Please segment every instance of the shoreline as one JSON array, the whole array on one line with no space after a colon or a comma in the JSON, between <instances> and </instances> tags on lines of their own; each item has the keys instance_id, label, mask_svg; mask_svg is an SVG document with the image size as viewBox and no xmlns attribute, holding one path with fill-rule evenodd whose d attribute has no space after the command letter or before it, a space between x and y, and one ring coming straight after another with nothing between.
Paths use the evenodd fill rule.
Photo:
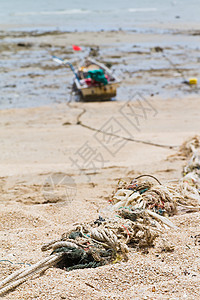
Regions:
<instances>
[{"instance_id":1,"label":"shoreline","mask_svg":"<svg viewBox=\"0 0 200 300\"><path fill-rule=\"evenodd\" d=\"M81 32L69 33L56 31L52 32L4 32L1 33L0 50L2 57L1 74L0 78L2 94L1 97L0 109L18 107L31 107L56 104L57 103L65 103L69 101L69 96L73 75L67 68L63 68L55 64L52 60L52 55L67 59L76 67L83 58L87 56L91 47L100 47L99 55L96 59L109 66L116 76L120 78L122 82L119 88L116 100L126 101L138 93L146 97L153 96L151 97L170 98L196 95L200 92L198 86L191 87L182 83L190 77L200 78L200 73L198 65L199 55L199 39L198 35L147 33L123 32L125 31ZM80 46L84 49L78 53L72 50L73 43Z\"/></svg>"},{"instance_id":2,"label":"shoreline","mask_svg":"<svg viewBox=\"0 0 200 300\"><path fill-rule=\"evenodd\" d=\"M0 24L0 32L28 32L44 32L49 33L53 32L68 33L80 33L84 32L89 33L89 32L93 33L98 32L96 33L103 32L116 32L121 31L125 32L146 33L158 33L181 34L179 33L187 34L188 32L195 33L199 33L199 29L200 23L184 22L174 22L166 23L160 22L162 23L140 23L131 28L120 27L92 29L86 28L80 29L73 28L75 29L68 29L67 27L47 25L41 24L36 25L34 24Z\"/></svg>"}]
</instances>

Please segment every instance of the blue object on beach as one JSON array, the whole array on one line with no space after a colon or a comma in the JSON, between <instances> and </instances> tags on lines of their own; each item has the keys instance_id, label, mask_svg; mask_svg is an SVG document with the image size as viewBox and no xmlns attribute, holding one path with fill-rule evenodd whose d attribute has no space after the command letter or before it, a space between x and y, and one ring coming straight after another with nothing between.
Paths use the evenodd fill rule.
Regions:
<instances>
[{"instance_id":1,"label":"blue object on beach","mask_svg":"<svg viewBox=\"0 0 200 300\"><path fill-rule=\"evenodd\" d=\"M53 60L60 64L66 65L70 65L69 66L74 74L76 78L78 81L79 83L80 81L80 80L73 66L70 62L66 62L62 59L57 57L58 56L52 56Z\"/></svg>"}]
</instances>

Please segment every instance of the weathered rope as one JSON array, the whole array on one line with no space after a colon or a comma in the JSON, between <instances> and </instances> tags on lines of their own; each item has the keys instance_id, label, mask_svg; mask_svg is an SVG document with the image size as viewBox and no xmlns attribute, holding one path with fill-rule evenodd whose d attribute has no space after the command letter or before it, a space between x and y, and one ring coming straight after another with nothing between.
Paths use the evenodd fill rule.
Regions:
<instances>
[{"instance_id":1,"label":"weathered rope","mask_svg":"<svg viewBox=\"0 0 200 300\"><path fill-rule=\"evenodd\" d=\"M144 174L140 175L135 178L136 180L143 177L150 177L154 179L161 185L162 185L160 181L154 176L149 174Z\"/></svg>"},{"instance_id":2,"label":"weathered rope","mask_svg":"<svg viewBox=\"0 0 200 300\"><path fill-rule=\"evenodd\" d=\"M127 254L129 247L133 247L142 248L152 246L158 234L163 233L163 227L177 229L166 215L172 215L177 213L178 209L189 211L196 211L200 209L200 137L195 137L182 146L180 150L184 153L191 156L190 161L184 169L184 176L178 183L164 186L160 182L154 175L141 175L137 177L129 184L121 180L118 185L118 189L113 196L113 201L112 205L113 209L119 215L105 220L101 217L94 222L78 225L70 232L63 234L60 240L54 240L42 246L42 251L46 251L52 249L52 254L48 257L29 267L18 270L0 282L0 295L3 295L28 279L39 273L43 272L51 266L61 265L68 270L79 268L91 267L95 267L110 263L114 263L128 259ZM149 181L141 181L141 178L146 176L156 180L158 184L156 185Z\"/></svg>"},{"instance_id":3,"label":"weathered rope","mask_svg":"<svg viewBox=\"0 0 200 300\"><path fill-rule=\"evenodd\" d=\"M105 228L104 229L100 229L94 228L91 231L91 237L95 240L101 242L105 242L109 246L114 249L117 250L118 243L118 239L116 235L110 230Z\"/></svg>"},{"instance_id":4,"label":"weathered rope","mask_svg":"<svg viewBox=\"0 0 200 300\"><path fill-rule=\"evenodd\" d=\"M178 154L189 158L189 160L183 171L183 177L177 183L165 185L167 186L162 185L158 179L151 175L141 175L132 180L130 184L128 184L124 181L121 180L118 184L117 190L114 194L112 199L113 207L116 209L129 206L132 210L139 209L149 210L147 212L154 212L150 215L168 226L171 226L167 219L159 218L159 215L166 215L170 216L179 212L200 211L200 136L196 136L185 142L180 148ZM151 177L159 183L159 186L151 183L150 181L141 181L140 179L146 176Z\"/></svg>"},{"instance_id":5,"label":"weathered rope","mask_svg":"<svg viewBox=\"0 0 200 300\"><path fill-rule=\"evenodd\" d=\"M63 254L58 254L60 255L53 255L45 258L41 260L35 264L30 267L26 268L23 268L15 272L2 281L0 283L0 295L2 295L12 289L16 287L20 284L24 282L29 278L30 278L37 273L40 273L52 266L56 264L56 263L62 259Z\"/></svg>"},{"instance_id":6,"label":"weathered rope","mask_svg":"<svg viewBox=\"0 0 200 300\"><path fill-rule=\"evenodd\" d=\"M67 247L78 248L78 247L75 243L64 241L56 241L52 242L46 245L42 246L41 250L44 251L52 249L55 250L62 247Z\"/></svg>"}]
</instances>

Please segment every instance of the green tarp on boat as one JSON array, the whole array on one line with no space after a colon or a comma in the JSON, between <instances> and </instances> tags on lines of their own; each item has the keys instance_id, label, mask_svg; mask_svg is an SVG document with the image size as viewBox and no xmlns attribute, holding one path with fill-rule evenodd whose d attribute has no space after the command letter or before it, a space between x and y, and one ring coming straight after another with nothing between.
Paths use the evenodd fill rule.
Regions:
<instances>
[{"instance_id":1,"label":"green tarp on boat","mask_svg":"<svg viewBox=\"0 0 200 300\"><path fill-rule=\"evenodd\" d=\"M101 69L97 70L88 71L88 77L96 81L97 82L103 83L104 85L108 84L108 80L106 78L104 74L104 71Z\"/></svg>"}]
</instances>

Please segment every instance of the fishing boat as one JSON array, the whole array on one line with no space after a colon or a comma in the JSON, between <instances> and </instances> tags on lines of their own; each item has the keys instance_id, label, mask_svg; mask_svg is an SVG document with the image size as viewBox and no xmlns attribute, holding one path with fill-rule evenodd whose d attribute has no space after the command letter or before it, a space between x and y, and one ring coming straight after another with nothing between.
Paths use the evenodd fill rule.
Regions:
<instances>
[{"instance_id":1,"label":"fishing boat","mask_svg":"<svg viewBox=\"0 0 200 300\"><path fill-rule=\"evenodd\" d=\"M103 64L98 62L92 58L87 58L84 62L81 67L76 70L73 82L73 91L78 95L79 95L81 100L86 101L104 100L108 100L116 96L118 87L120 83L119 79L113 75L110 69Z\"/></svg>"},{"instance_id":2,"label":"fishing boat","mask_svg":"<svg viewBox=\"0 0 200 300\"><path fill-rule=\"evenodd\" d=\"M58 56L52 56L53 60L58 63L70 67L74 75L72 87L72 91L78 98L77 100L89 101L108 100L116 96L117 90L120 83L119 79L112 73L110 69L103 64L98 62L94 59L89 57L85 59L81 66L76 69L73 66L70 62L57 57Z\"/></svg>"}]
</instances>

